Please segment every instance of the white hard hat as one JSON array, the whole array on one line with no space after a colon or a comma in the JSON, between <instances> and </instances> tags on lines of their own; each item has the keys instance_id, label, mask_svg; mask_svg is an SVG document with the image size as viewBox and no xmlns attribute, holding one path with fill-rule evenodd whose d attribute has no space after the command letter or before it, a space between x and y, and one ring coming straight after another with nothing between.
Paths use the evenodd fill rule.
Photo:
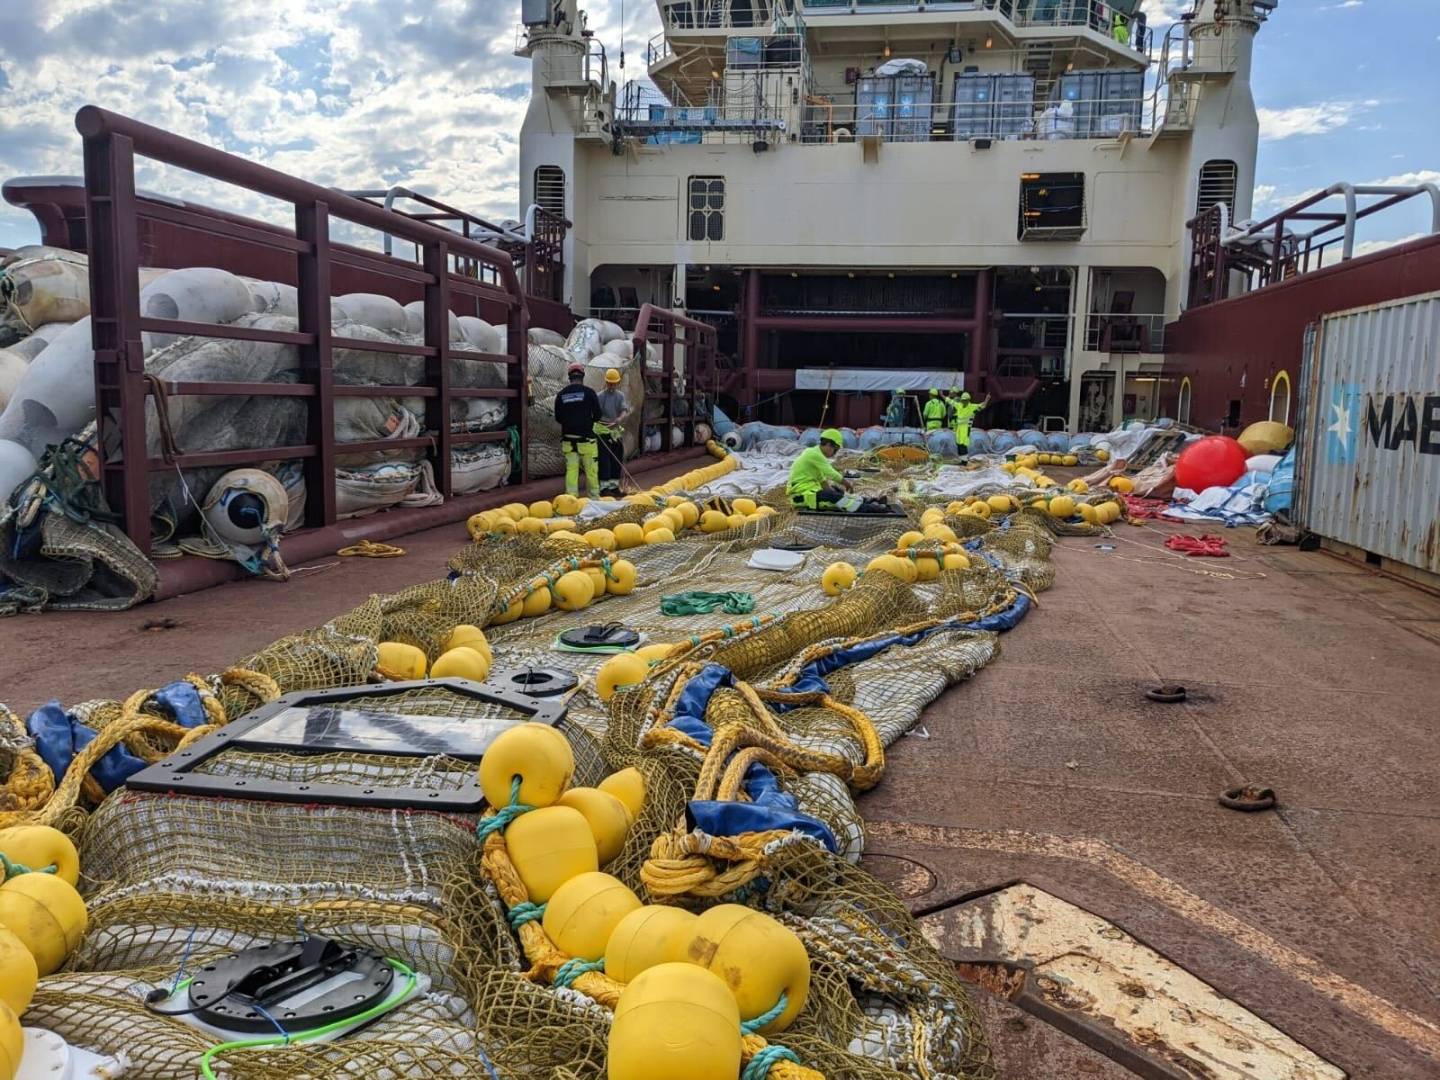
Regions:
<instances>
[{"instance_id":1,"label":"white hard hat","mask_svg":"<svg viewBox=\"0 0 1440 1080\"><path fill-rule=\"evenodd\" d=\"M219 540L228 545L258 546L264 544L283 529L288 515L288 496L281 482L270 474L258 469L248 468L231 471L222 476L211 489L202 510L206 524Z\"/></svg>"}]
</instances>

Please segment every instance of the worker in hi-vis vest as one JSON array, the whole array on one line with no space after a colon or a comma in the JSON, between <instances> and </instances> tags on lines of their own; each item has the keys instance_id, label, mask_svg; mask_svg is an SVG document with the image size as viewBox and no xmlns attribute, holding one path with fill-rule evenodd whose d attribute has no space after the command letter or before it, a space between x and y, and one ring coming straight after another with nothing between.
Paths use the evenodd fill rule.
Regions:
<instances>
[{"instance_id":1,"label":"worker in hi-vis vest","mask_svg":"<svg viewBox=\"0 0 1440 1080\"><path fill-rule=\"evenodd\" d=\"M568 495L579 496L579 467L583 463L589 497L597 497L601 494L598 463L598 443L594 425L603 417L597 394L583 383L585 366L576 362L568 368L569 383L555 396L554 415L561 428L561 446L565 462L565 485Z\"/></svg>"},{"instance_id":2,"label":"worker in hi-vis vest","mask_svg":"<svg viewBox=\"0 0 1440 1080\"><path fill-rule=\"evenodd\" d=\"M812 510L836 508L852 486L829 461L842 449L843 437L839 430L831 428L821 432L818 446L808 447L799 454L792 465L787 482L787 494L796 508Z\"/></svg>"},{"instance_id":3,"label":"worker in hi-vis vest","mask_svg":"<svg viewBox=\"0 0 1440 1080\"><path fill-rule=\"evenodd\" d=\"M939 389L932 387L929 392L929 398L926 402L922 411L925 431L929 432L939 430L945 426L948 409L944 400L941 396Z\"/></svg>"},{"instance_id":4,"label":"worker in hi-vis vest","mask_svg":"<svg viewBox=\"0 0 1440 1080\"><path fill-rule=\"evenodd\" d=\"M990 403L989 395L979 404L972 402L971 395L967 392L962 392L954 406L953 430L955 434L958 454L962 457L967 456L972 423L975 416Z\"/></svg>"}]
</instances>

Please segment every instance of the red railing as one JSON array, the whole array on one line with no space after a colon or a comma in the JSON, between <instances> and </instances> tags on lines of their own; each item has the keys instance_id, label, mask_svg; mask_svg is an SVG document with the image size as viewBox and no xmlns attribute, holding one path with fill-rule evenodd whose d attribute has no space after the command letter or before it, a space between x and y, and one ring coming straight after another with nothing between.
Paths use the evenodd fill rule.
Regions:
<instances>
[{"instance_id":1,"label":"red railing","mask_svg":"<svg viewBox=\"0 0 1440 1080\"><path fill-rule=\"evenodd\" d=\"M715 398L714 382L718 378L717 333L714 326L646 302L637 315L632 341L635 358L643 365L647 354L646 343L660 344L662 353L662 373L658 376L663 391L659 393L645 393L646 400L663 401L665 410L661 429L662 451L674 450L673 429L677 420L683 425L686 445L693 445L698 402ZM676 396L673 389L675 348L678 344L683 350L684 374L684 393L677 398L688 403L684 417L674 416ZM646 369L646 379L658 378L655 374Z\"/></svg>"},{"instance_id":2,"label":"red railing","mask_svg":"<svg viewBox=\"0 0 1440 1080\"><path fill-rule=\"evenodd\" d=\"M410 448L431 450L440 494L451 497L451 451L456 446L510 440L508 430L460 434L451 431L451 403L464 397L508 400L508 425L526 446L524 386L528 308L511 258L498 249L93 106L86 106L76 115L76 127L83 138L90 261L90 282L99 444L105 453L101 483L111 509L121 515L124 532L147 554L150 547L149 473L157 469L247 465L294 458L304 462L307 527L330 526L336 521L335 467L337 455ZM302 378L299 383L162 382L165 395L293 396L309 403L306 444L147 457L146 401L154 386L146 378L141 334L145 331L295 345L299 349ZM138 224L144 218L277 251L296 259L299 319L294 332L143 317L140 310ZM374 342L332 335L330 313L332 267L345 267L405 282L425 300L424 345ZM148 158L293 205L294 234L230 218L215 218L135 195L135 158ZM341 396L424 398L426 434L415 438L335 442L334 401ZM421 385L336 385L331 356L336 347L424 357L425 373ZM457 307L478 309L482 301L506 311L506 354L456 350L450 346L448 312ZM418 246L421 265L330 242L331 217L397 236ZM451 386L451 359L505 364L506 387L481 389ZM525 480L523 451L519 479Z\"/></svg>"}]
</instances>

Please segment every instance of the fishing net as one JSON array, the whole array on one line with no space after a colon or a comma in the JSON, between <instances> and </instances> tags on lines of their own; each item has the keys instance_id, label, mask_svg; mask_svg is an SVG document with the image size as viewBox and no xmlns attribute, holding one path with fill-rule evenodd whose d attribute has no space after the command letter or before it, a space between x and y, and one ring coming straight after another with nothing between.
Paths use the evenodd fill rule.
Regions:
<instances>
[{"instance_id":1,"label":"fishing net","mask_svg":"<svg viewBox=\"0 0 1440 1080\"><path fill-rule=\"evenodd\" d=\"M606 554L577 541L533 535L479 538L451 557L448 577L371 599L321 626L286 636L210 680L199 680L224 718L235 719L283 692L354 687L344 700L391 713L493 720L508 709L432 685L380 697L370 692L380 641L412 643L434 660L456 624L486 625L498 676L537 667L567 670L579 680L564 723L582 785L629 765L643 773L647 800L620 853L606 868L646 899L700 910L716 902L742 902L769 912L799 935L812 961L812 990L798 1021L778 1038L795 1057L770 1064L771 1080L943 1078L973 1080L992 1076L983 1033L954 970L925 940L902 902L858 865L866 841L854 795L883 780L886 747L918 725L929 702L997 657L999 636L1054 579L1049 557L1057 535L1094 531L1027 508L991 522L973 514L944 513L970 564L915 583L874 571L836 598L824 593L820 576L836 560L861 567L894 549L928 500L910 492L929 466L865 475L861 490L900 489L906 516L797 515L776 489L757 496L778 511L737 528ZM431 980L431 992L332 1044L224 1052L213 1063L223 1077L594 1077L603 1074L611 1011L622 988L601 971L571 969L538 922L518 918L528 901L499 831L473 815L126 792L104 799L67 776L54 795L34 783L33 754L14 731L0 742L10 780L0 791L1 824L22 820L37 807L80 837L90 928L64 972L46 979L27 1018L97 1052L125 1051L142 1076L190 1076L215 1039L145 1008L144 995L210 958L306 931L360 944L403 962ZM473 765L445 758L230 749L198 766L200 772L298 785L335 782L450 792L472 776ZM763 763L823 836L796 830L707 835L686 814L694 800L742 800L747 769ZM674 647L643 682L601 701L593 678L608 656L556 648L562 630L612 622ZM555 611L505 624L495 617L539 580L622 556L638 570L633 593L605 596L582 612ZM81 721L154 761L177 745L174 730L141 693L124 704L98 701L74 710ZM696 591L745 593L752 613L662 614L661 598ZM801 549L788 570L756 569L751 560L773 544ZM584 527L640 521L654 509L628 504ZM704 721L710 742L672 722L683 708ZM745 1036L745 1061L764 1060L765 1038Z\"/></svg>"}]
</instances>

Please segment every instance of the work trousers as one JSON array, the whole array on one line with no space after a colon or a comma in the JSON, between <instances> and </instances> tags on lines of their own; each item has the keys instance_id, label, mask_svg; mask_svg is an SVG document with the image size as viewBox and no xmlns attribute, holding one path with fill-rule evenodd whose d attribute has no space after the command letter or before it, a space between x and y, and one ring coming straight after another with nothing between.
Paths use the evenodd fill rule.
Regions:
<instances>
[{"instance_id":1,"label":"work trousers","mask_svg":"<svg viewBox=\"0 0 1440 1080\"><path fill-rule=\"evenodd\" d=\"M561 447L565 461L565 483L567 494L579 497L579 470L583 462L588 494L592 498L600 495L600 489L597 440L592 437L587 439L562 438Z\"/></svg>"},{"instance_id":2,"label":"work trousers","mask_svg":"<svg viewBox=\"0 0 1440 1080\"><path fill-rule=\"evenodd\" d=\"M624 446L622 437L606 435L598 435L599 463L600 492L618 494L621 489L622 464L624 453Z\"/></svg>"}]
</instances>

